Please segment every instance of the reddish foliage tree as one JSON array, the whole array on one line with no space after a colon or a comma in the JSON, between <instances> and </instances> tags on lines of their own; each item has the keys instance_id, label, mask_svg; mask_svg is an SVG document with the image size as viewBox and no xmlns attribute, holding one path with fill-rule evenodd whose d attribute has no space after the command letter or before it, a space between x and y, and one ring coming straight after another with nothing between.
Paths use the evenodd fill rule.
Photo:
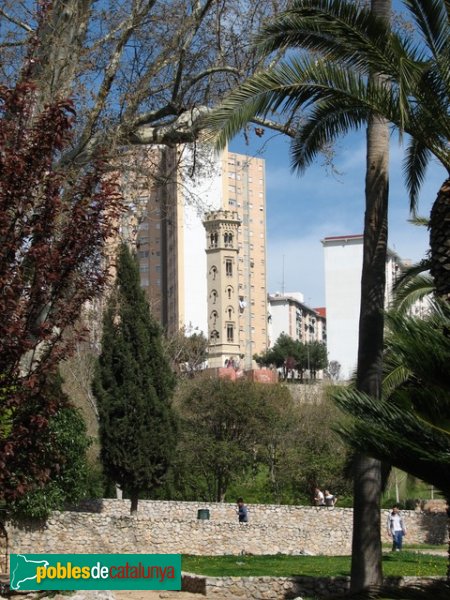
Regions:
<instances>
[{"instance_id":1,"label":"reddish foliage tree","mask_svg":"<svg viewBox=\"0 0 450 600\"><path fill-rule=\"evenodd\" d=\"M0 500L11 500L47 480L53 465L47 432L48 419L57 411L62 400L45 392L46 379L70 352L74 337L82 333L75 328L83 306L103 290L108 278L108 264L105 258L106 241L113 236L120 217L121 201L114 179L106 176L104 165L99 159L81 174L72 177L55 166L61 153L70 143L75 114L72 102L68 99L40 108L35 85L25 74L13 89L0 87Z\"/></svg>"}]
</instances>

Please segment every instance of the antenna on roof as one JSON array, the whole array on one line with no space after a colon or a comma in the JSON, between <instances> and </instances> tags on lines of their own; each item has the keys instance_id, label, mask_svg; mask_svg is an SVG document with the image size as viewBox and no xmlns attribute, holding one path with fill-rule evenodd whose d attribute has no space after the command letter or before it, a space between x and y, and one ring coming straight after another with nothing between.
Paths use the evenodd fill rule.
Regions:
<instances>
[{"instance_id":1,"label":"antenna on roof","mask_svg":"<svg viewBox=\"0 0 450 600\"><path fill-rule=\"evenodd\" d=\"M284 297L285 291L285 272L284 268L285 262L284 264L285 259L285 255L283 255L282 258L282 294Z\"/></svg>"}]
</instances>

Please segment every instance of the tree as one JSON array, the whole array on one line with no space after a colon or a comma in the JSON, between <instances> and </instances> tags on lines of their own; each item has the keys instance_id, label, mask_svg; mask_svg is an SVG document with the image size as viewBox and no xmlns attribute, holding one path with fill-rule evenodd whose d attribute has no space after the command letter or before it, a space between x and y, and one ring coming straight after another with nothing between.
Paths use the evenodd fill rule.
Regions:
<instances>
[{"instance_id":1,"label":"tree","mask_svg":"<svg viewBox=\"0 0 450 600\"><path fill-rule=\"evenodd\" d=\"M418 195L429 162L433 156L449 171L450 161L448 150L449 129L448 64L447 44L449 21L449 9L447 0L410 0L405 3L415 27L393 31L383 18L377 18L366 8L357 6L350 2L300 0L261 31L257 39L261 51L266 53L288 46L292 48L304 47L322 54L323 60L316 55L299 59L292 55L272 69L258 72L229 96L210 120L211 127L221 130L218 143L222 144L233 136L254 115L264 115L274 110L290 119L302 107L313 106L305 116L292 147L293 166L300 170L306 167L323 147L341 134L365 125L372 113L385 118L402 134L408 134L404 171L412 209L416 207ZM431 270L439 297L447 297L450 287L450 252L446 243L449 238L449 184L447 179L440 189L432 210L430 221ZM381 76L376 82L370 77L373 72Z\"/></svg>"},{"instance_id":2,"label":"tree","mask_svg":"<svg viewBox=\"0 0 450 600\"><path fill-rule=\"evenodd\" d=\"M310 377L315 380L317 372L326 368L328 364L326 345L321 342L315 341L305 343L306 351L307 363L307 367L310 372Z\"/></svg>"},{"instance_id":3,"label":"tree","mask_svg":"<svg viewBox=\"0 0 450 600\"><path fill-rule=\"evenodd\" d=\"M170 400L174 385L174 378L163 351L159 327L151 315L144 291L140 288L138 264L126 245L122 244L119 251L117 269L117 285L112 294L105 314L101 354L99 358L93 383L93 391L98 403L101 447L101 458L108 477L130 495L132 513L137 510L139 493L150 492L160 485L168 470L176 443L176 422L171 406Z\"/></svg>"},{"instance_id":4,"label":"tree","mask_svg":"<svg viewBox=\"0 0 450 600\"><path fill-rule=\"evenodd\" d=\"M441 489L449 502L450 498L450 401L449 397L450 379L448 366L450 359L450 308L448 303L434 304L434 310L424 318L413 317L401 312L394 312L388 315L389 334L387 338L386 361L386 376L384 382L384 396L382 402L374 402L370 396L353 389L339 390L336 396L337 403L355 419L340 431L350 445L358 450L363 447L373 455ZM450 550L449 546L449 572L450 577Z\"/></svg>"},{"instance_id":5,"label":"tree","mask_svg":"<svg viewBox=\"0 0 450 600\"><path fill-rule=\"evenodd\" d=\"M105 176L104 166L98 157L89 169L68 178L55 167L55 162L70 144L75 114L73 103L68 100L60 100L39 109L36 87L29 77L32 60L28 55L19 79L13 87L0 87L0 397L0 465L0 499L9 503L35 488L45 484L54 470L49 464L47 431L50 421L66 403L61 395L45 393L49 378L57 369L59 362L70 354L73 343L84 332L76 325L83 307L104 290L108 278L108 271L104 259L105 242L114 232L121 210L121 201L113 180Z\"/></svg>"},{"instance_id":6,"label":"tree","mask_svg":"<svg viewBox=\"0 0 450 600\"><path fill-rule=\"evenodd\" d=\"M306 349L305 345L282 332L276 341L273 347L267 350L262 355L255 355L254 359L259 365L266 366L273 366L283 369L283 377L286 381L290 373L297 369L303 378L303 371L307 368L306 353Z\"/></svg>"},{"instance_id":7,"label":"tree","mask_svg":"<svg viewBox=\"0 0 450 600\"><path fill-rule=\"evenodd\" d=\"M202 332L188 332L187 328L183 327L175 334L169 338L165 337L164 342L166 346L166 351L172 363L174 371L179 375L186 375L193 377L204 368L205 362L207 358L208 341Z\"/></svg>"},{"instance_id":8,"label":"tree","mask_svg":"<svg viewBox=\"0 0 450 600\"><path fill-rule=\"evenodd\" d=\"M292 404L286 411L283 435L279 436L274 447L272 485L276 502L285 501L289 503L309 503L313 497L315 488L324 486L340 496L351 496L351 484L346 475L346 467L348 460L348 453L345 445L334 430L341 418L339 411L329 399L315 403ZM270 452L268 458L272 458Z\"/></svg>"},{"instance_id":9,"label":"tree","mask_svg":"<svg viewBox=\"0 0 450 600\"><path fill-rule=\"evenodd\" d=\"M449 171L448 48L449 5L445 0L413 0L406 2L416 26L413 30L392 31L388 22L389 1L372 1L372 11L349 2L304 0L293 3L292 8L264 27L257 40L262 52L267 53L287 48L305 48L313 51L312 55L304 57L291 52L274 68L257 73L230 95L210 121L213 128L220 129L219 144L232 137L254 115L262 116L277 111L291 123L298 122L300 108L306 108L292 146L293 166L299 170L305 168L323 147L345 132L369 122L366 191L365 241L362 286L357 387L375 397L379 397L383 322L382 317L387 226L387 179L385 141L378 150L373 142L387 137L385 118L402 133L410 134L405 161L406 180L413 210L427 165L433 154ZM367 515L356 522L354 530L360 539L353 552L354 564L352 583L354 589L380 581L380 543L375 538L380 479L378 464L365 458L356 470L365 477L355 487L368 493L355 495L355 519L365 511ZM450 217L449 186L448 180L442 186L432 210L430 222L431 269L439 296L448 297L450 292L450 250L448 245ZM372 557L361 551L372 547Z\"/></svg>"},{"instance_id":10,"label":"tree","mask_svg":"<svg viewBox=\"0 0 450 600\"><path fill-rule=\"evenodd\" d=\"M201 128L201 117L233 87L255 68L260 59L249 46L249 39L267 17L282 9L288 0L263 0L249 2L244 0L69 0L47 2L5 0L0 15L0 77L6 82L20 63L22 45L33 35L39 40L33 73L42 103L48 103L61 96L75 96L83 111L76 139L61 161L63 167L80 167L90 161L97 147L108 147L110 156L120 154L121 149L134 145L195 143Z\"/></svg>"},{"instance_id":11,"label":"tree","mask_svg":"<svg viewBox=\"0 0 450 600\"><path fill-rule=\"evenodd\" d=\"M277 425L282 415L276 404L284 406L291 401L289 394L283 387L264 384L258 384L242 378L234 382L224 379L197 377L178 398L177 407L180 417L180 441L178 449L178 462L175 477L184 497L212 500L223 502L230 484L256 464L263 440L267 441L270 434L277 430Z\"/></svg>"},{"instance_id":12,"label":"tree","mask_svg":"<svg viewBox=\"0 0 450 600\"><path fill-rule=\"evenodd\" d=\"M7 515L17 518L36 518L43 519L47 518L52 510L61 510L69 503L75 503L87 495L89 483L89 471L86 454L88 448L91 442L86 433L86 427L81 413L69 403L69 398L62 392L62 382L60 376L50 376L47 380L44 390L46 397L55 398L55 402L61 405L57 412L49 419L45 434L45 451L39 456L43 466L49 470L48 480L39 488L29 473L28 464L28 454L23 453L20 465L16 464L15 475L21 475L25 479L30 478L29 491L6 505Z\"/></svg>"}]
</instances>

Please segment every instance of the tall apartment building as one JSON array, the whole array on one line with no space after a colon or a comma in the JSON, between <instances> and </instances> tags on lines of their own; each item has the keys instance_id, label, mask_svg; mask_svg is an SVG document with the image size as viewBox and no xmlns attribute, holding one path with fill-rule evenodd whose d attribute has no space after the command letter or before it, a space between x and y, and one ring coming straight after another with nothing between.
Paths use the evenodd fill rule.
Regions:
<instances>
[{"instance_id":1,"label":"tall apartment building","mask_svg":"<svg viewBox=\"0 0 450 600\"><path fill-rule=\"evenodd\" d=\"M327 341L329 361L336 360L341 364L341 378L347 379L353 375L357 365L359 316L361 293L361 279L363 256L363 235L349 235L345 236L326 237L322 242L324 250L325 268L325 286L327 321ZM386 260L386 278L385 305L387 309L392 301L392 292L393 286L400 272L408 263L400 258L396 253L388 249ZM425 312L428 300L424 299L413 308L413 313Z\"/></svg>"},{"instance_id":2,"label":"tall apartment building","mask_svg":"<svg viewBox=\"0 0 450 600\"><path fill-rule=\"evenodd\" d=\"M187 177L180 164L180 156L186 149L162 149L159 170L146 199L146 211L140 221L137 239L142 286L147 291L153 310L170 335L184 326L187 332L203 331L210 341L211 357L215 353L214 366L222 366L228 357L224 346L219 354L217 341L226 339L230 331L229 312L220 315L222 322L220 332L210 315L218 308L211 305L208 264L210 250L204 223L210 223L210 215L219 211L234 213L233 219L239 223L233 243L235 247L234 265L236 310L233 326L233 357L245 368L251 368L253 354L263 352L267 347L266 261L266 236L265 217L266 213L264 160L224 151L210 162L207 171L194 179ZM227 299L230 287L223 284L216 291L222 298L223 311L229 310ZM237 339L239 343L239 352L235 348Z\"/></svg>"}]
</instances>

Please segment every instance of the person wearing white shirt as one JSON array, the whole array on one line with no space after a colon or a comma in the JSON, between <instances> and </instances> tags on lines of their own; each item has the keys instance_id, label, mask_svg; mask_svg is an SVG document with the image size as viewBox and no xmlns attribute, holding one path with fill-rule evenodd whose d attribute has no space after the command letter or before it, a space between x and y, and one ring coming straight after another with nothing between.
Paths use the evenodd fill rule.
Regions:
<instances>
[{"instance_id":1,"label":"person wearing white shirt","mask_svg":"<svg viewBox=\"0 0 450 600\"><path fill-rule=\"evenodd\" d=\"M400 513L398 506L394 505L391 511L388 516L387 525L388 535L392 536L393 544L392 551L400 551L402 548L403 537L406 535L406 530L403 518Z\"/></svg>"}]
</instances>

